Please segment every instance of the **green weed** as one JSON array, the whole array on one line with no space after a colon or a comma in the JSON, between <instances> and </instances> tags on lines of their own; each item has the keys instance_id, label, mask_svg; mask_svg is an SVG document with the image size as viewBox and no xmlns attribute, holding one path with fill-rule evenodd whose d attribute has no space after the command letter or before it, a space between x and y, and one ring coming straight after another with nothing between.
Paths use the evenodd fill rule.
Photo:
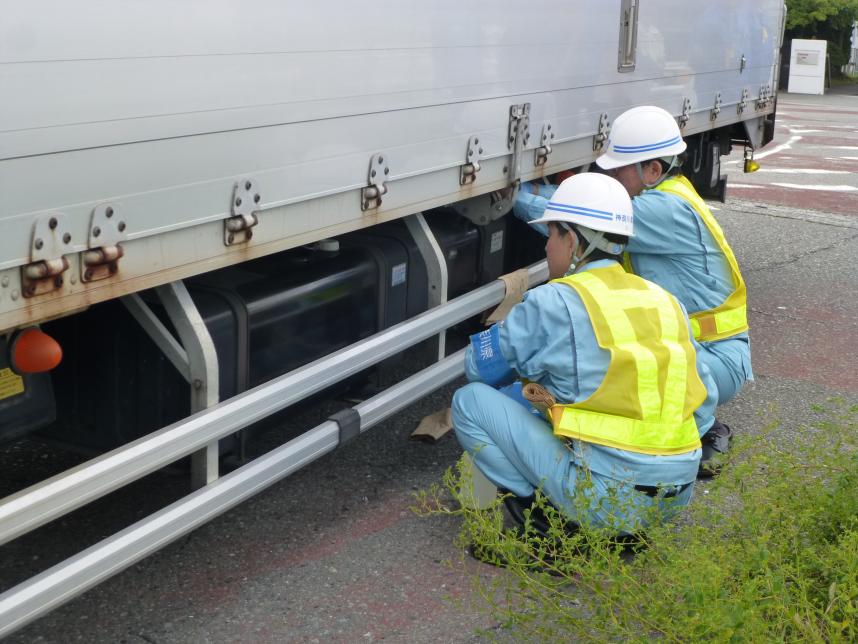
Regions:
<instances>
[{"instance_id":1,"label":"green weed","mask_svg":"<svg viewBox=\"0 0 858 644\"><path fill-rule=\"evenodd\" d=\"M506 526L499 501L480 511L460 502L468 473L460 468L448 471L442 484L418 496L418 511L425 515L454 514L462 518L460 545L472 544L504 562L510 574L495 576L491 582L475 580L482 602L502 628L500 632L519 641L748 642L793 641L858 642L858 411L837 398L815 407L817 419L812 426L800 428L800 438L787 446L775 423L759 437L739 437L722 474L704 490L698 485L695 499L677 522L648 529L634 548L618 543L605 531L584 526L579 533L567 535L562 518L542 497L536 503L551 525L547 537L538 534L528 522L523 531ZM498 637L498 630L482 634L488 638Z\"/></svg>"}]
</instances>

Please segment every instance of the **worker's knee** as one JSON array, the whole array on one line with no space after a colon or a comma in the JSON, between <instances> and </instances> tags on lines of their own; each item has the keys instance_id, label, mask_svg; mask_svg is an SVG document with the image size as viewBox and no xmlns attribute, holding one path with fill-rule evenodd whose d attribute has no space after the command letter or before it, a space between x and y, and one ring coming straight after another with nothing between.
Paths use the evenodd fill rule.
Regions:
<instances>
[{"instance_id":1,"label":"worker's knee","mask_svg":"<svg viewBox=\"0 0 858 644\"><path fill-rule=\"evenodd\" d=\"M718 406L722 405L735 397L744 385L745 379L734 371L723 365L720 365L716 368L712 369L712 375L718 391Z\"/></svg>"},{"instance_id":2,"label":"worker's knee","mask_svg":"<svg viewBox=\"0 0 858 644\"><path fill-rule=\"evenodd\" d=\"M486 390L493 391L493 389L483 383L476 382L470 383L459 389L454 393L451 406L451 413L454 426L464 424L473 417L473 411L479 406L481 394Z\"/></svg>"},{"instance_id":3,"label":"worker's knee","mask_svg":"<svg viewBox=\"0 0 858 644\"><path fill-rule=\"evenodd\" d=\"M485 413L486 398L497 393L493 388L483 383L470 383L455 392L451 405L451 417L454 430L460 444L467 448L474 443L483 443L487 440L486 435L485 421L479 419L484 419Z\"/></svg>"}]
</instances>

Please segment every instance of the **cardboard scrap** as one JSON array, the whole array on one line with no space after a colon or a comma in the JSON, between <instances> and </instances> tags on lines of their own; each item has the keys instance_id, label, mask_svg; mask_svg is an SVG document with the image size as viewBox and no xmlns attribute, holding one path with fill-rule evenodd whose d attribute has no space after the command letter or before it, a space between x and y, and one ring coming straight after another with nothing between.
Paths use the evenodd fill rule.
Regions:
<instances>
[{"instance_id":1,"label":"cardboard scrap","mask_svg":"<svg viewBox=\"0 0 858 644\"><path fill-rule=\"evenodd\" d=\"M422 419L418 426L412 433L410 437L413 440L418 440L433 443L437 441L452 429L451 408L446 408L428 415Z\"/></svg>"},{"instance_id":2,"label":"cardboard scrap","mask_svg":"<svg viewBox=\"0 0 858 644\"><path fill-rule=\"evenodd\" d=\"M486 324L490 325L504 319L512 307L522 301L524 293L528 290L529 282L528 273L528 269L521 269L508 274L503 275L499 278L503 281L506 287L506 294L503 300L489 316L486 320Z\"/></svg>"}]
</instances>

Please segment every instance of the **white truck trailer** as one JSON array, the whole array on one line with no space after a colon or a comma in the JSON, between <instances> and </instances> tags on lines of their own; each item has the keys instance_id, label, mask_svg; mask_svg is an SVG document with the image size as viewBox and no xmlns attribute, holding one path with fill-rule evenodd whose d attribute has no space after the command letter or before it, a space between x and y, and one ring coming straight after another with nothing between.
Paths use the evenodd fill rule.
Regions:
<instances>
[{"instance_id":1,"label":"white truck trailer","mask_svg":"<svg viewBox=\"0 0 858 644\"><path fill-rule=\"evenodd\" d=\"M137 406L159 408L175 387L146 387L154 372L149 367L105 373L98 357L112 359L145 333L184 388L182 417L98 444L112 449L77 468L0 500L1 544L175 460L192 454L195 493L0 596L0 636L13 631L461 374L461 354L444 357L443 335L437 364L224 477L218 477L218 440L494 305L505 296L499 272L518 267L508 251L510 200L498 191L566 169L585 167L599 154L617 114L638 104L656 104L674 114L690 147L686 172L702 193L724 197L719 160L735 143L753 151L772 139L785 8L781 0L574 0L460 2L305 3L246 0L125 3L104 1L0 0L0 378L0 440L61 425L67 442L85 441L94 428L68 410L107 403L101 378L139 392ZM57 338L67 358L52 374L21 373L18 339L35 325ZM459 266L457 243L474 237L473 261ZM372 301L372 321L362 326L355 308ZM531 284L545 278L544 264L527 270ZM336 301L339 307L313 317L308 313ZM366 263L367 282L349 280ZM344 310L354 316L337 336ZM294 312L293 326L277 326ZM393 294L405 284L411 295Z\"/></svg>"}]
</instances>

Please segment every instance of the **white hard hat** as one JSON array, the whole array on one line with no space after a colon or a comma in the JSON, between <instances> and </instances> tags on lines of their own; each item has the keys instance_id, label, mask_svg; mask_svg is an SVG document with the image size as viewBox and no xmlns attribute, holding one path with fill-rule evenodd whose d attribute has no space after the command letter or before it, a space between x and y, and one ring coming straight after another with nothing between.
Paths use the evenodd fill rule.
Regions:
<instances>
[{"instance_id":1,"label":"white hard hat","mask_svg":"<svg viewBox=\"0 0 858 644\"><path fill-rule=\"evenodd\" d=\"M546 207L543 217L528 223L533 224L555 222L582 226L591 230L628 236L633 236L634 219L631 200L626 190L620 182L607 175L595 173L583 173L568 178L561 183Z\"/></svg>"},{"instance_id":2,"label":"white hard hat","mask_svg":"<svg viewBox=\"0 0 858 644\"><path fill-rule=\"evenodd\" d=\"M652 106L641 106L627 110L617 117L611 128L606 150L596 161L600 167L607 170L649 160L663 158L668 160L685 151L687 146L683 140L677 123L670 113L660 107Z\"/></svg>"}]
</instances>

